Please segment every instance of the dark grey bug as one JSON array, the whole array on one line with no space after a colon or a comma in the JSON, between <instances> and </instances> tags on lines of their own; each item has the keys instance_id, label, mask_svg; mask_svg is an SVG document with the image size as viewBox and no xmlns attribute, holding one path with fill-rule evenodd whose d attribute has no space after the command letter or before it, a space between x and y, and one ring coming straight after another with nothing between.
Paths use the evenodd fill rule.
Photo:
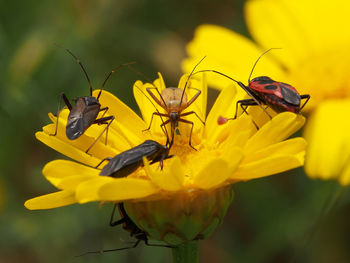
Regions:
<instances>
[{"instance_id":1,"label":"dark grey bug","mask_svg":"<svg viewBox=\"0 0 350 263\"><path fill-rule=\"evenodd\" d=\"M107 76L99 92L97 97L92 96L92 92L93 90L91 82L85 69L81 62L69 49L64 49L73 56L78 63L82 69L88 81L90 89L90 96L84 96L78 97L72 101L76 102L73 107L66 95L62 93L59 101L58 108L56 127L53 136L57 134L59 120L60 108L62 98L70 112L68 116L66 128L66 135L68 139L73 140L78 139L91 125L96 124L101 125L103 124L107 126L103 130L86 151L86 154L90 150L101 136L106 132L106 138L105 142L107 145L108 129L115 118L115 116L111 116L103 117L107 112L109 108L107 107L101 107L99 100L103 89L107 81L112 74L118 69L123 66L127 66L134 63L134 62L122 64L110 72ZM101 118L97 118L100 112L104 112Z\"/></svg>"},{"instance_id":2,"label":"dark grey bug","mask_svg":"<svg viewBox=\"0 0 350 263\"><path fill-rule=\"evenodd\" d=\"M159 144L158 142L151 140L146 140L145 142L119 154L112 158L106 158L99 163L96 167L97 168L105 161L110 161L102 169L99 175L104 176L108 176L115 177L119 178L127 176L136 170L143 165L143 157L145 157L152 163L160 162L161 169L163 166L163 161L174 156L169 154L170 148L166 145Z\"/></svg>"}]
</instances>

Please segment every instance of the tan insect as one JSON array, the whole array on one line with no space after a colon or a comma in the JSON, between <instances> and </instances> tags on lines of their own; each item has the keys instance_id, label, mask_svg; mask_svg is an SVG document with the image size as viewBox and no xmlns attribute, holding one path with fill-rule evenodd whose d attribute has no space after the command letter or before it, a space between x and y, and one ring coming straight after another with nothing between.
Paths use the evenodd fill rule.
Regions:
<instances>
[{"instance_id":1,"label":"tan insect","mask_svg":"<svg viewBox=\"0 0 350 263\"><path fill-rule=\"evenodd\" d=\"M191 125L191 129L190 133L189 142L190 147L196 150L191 143L192 135L194 124L193 122L185 119L183 117L194 114L205 126L205 123L199 116L195 111L182 112L187 108L200 96L201 92L200 90L195 88L190 88L198 91L189 101L185 92L188 83L195 69L201 62L205 57L194 67L187 79L183 90L178 88L172 87L166 88L159 92L158 87L146 88L146 90L155 102L164 109L166 113L161 113L158 111L153 113L151 119L149 126L147 130L149 130L151 126L154 115L169 118L161 124L161 128L164 129L166 124L170 123L171 140L170 145L172 145L174 140L175 130L179 122L187 123ZM160 98L160 99L151 91L155 89Z\"/></svg>"}]
</instances>

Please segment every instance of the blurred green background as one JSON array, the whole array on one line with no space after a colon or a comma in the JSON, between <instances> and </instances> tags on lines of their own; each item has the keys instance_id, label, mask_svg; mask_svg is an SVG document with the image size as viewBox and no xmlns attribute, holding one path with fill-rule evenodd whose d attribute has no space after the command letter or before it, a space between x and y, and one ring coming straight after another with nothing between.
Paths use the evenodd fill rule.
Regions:
<instances>
[{"instance_id":1,"label":"blurred green background","mask_svg":"<svg viewBox=\"0 0 350 263\"><path fill-rule=\"evenodd\" d=\"M94 203L41 211L28 211L23 207L24 200L56 190L41 176L41 170L48 161L64 157L36 140L33 134L49 122L47 112L56 112L59 94L63 92L70 98L88 94L88 86L82 71L71 56L62 49L54 45L56 43L68 48L81 59L88 72L94 87L99 88L108 72L122 62L137 61L136 67L152 79L156 77L157 70L162 72L168 85L176 86L181 73L180 64L185 55L185 44L193 38L194 28L203 23L213 23L228 27L248 36L244 21L243 10L244 1L160 1L111 0L95 1L78 0L70 1L16 1L0 1L0 113L1 129L0 168L0 262L171 262L171 253L169 249L147 247L142 244L136 249L125 251L80 257L75 256L87 251L123 247L133 240L121 227L110 228L108 224L112 206ZM234 186L236 197L223 225L219 227L212 237L201 243L200 262L350 262L350 195L348 189L342 189L334 182L315 181L307 178L301 168L284 174L245 183L239 183ZM123 69L112 76L106 87L134 109L137 110L132 94L132 84L138 78L133 72ZM211 90L209 94L211 102L218 92Z\"/></svg>"}]
</instances>

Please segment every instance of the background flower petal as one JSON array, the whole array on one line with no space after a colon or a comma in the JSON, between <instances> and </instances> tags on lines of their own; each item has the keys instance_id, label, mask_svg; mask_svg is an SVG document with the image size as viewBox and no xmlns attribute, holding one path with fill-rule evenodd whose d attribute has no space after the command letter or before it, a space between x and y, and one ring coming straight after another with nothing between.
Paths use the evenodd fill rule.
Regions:
<instances>
[{"instance_id":1,"label":"background flower petal","mask_svg":"<svg viewBox=\"0 0 350 263\"><path fill-rule=\"evenodd\" d=\"M308 175L313 178L317 178L328 179L342 177L342 173L347 170L347 166L350 161L350 122L348 122L350 109L350 100L335 100L321 103L320 105L311 117L305 129L304 135L308 142L308 146L306 159L305 170Z\"/></svg>"},{"instance_id":2,"label":"background flower petal","mask_svg":"<svg viewBox=\"0 0 350 263\"><path fill-rule=\"evenodd\" d=\"M283 52L274 52L274 56L278 57L287 67L295 67L302 58L307 56L311 53L326 49L340 43L348 43L350 39L350 32L344 29L344 25L349 24L350 20L349 16L350 10L350 5L348 1L336 0L331 3L327 0L311 1L295 0L291 1L287 0L256 0L248 1L246 5L246 18L248 27L254 38L265 48L278 47L283 48Z\"/></svg>"},{"instance_id":3,"label":"background flower petal","mask_svg":"<svg viewBox=\"0 0 350 263\"><path fill-rule=\"evenodd\" d=\"M233 78L246 84L249 75L256 60L266 50L260 48L249 39L228 29L219 26L211 25L201 25L196 29L194 39L188 44L187 49L189 56L183 63L182 67L185 72L190 72L202 57L206 55L206 59L199 65L197 69L210 69L219 71L228 75ZM272 77L284 75L280 67L271 60L271 54L267 54L264 57L263 65L257 67L254 72L254 76L268 75ZM220 89L232 84L231 80L215 74L210 74L208 77L209 84Z\"/></svg>"}]
</instances>

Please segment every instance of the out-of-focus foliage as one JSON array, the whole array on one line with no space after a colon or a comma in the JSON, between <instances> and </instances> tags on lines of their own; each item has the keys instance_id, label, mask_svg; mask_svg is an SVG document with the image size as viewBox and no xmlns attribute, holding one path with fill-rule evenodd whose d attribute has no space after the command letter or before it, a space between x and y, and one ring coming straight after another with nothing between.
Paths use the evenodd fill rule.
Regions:
<instances>
[{"instance_id":1,"label":"out-of-focus foliage","mask_svg":"<svg viewBox=\"0 0 350 263\"><path fill-rule=\"evenodd\" d=\"M48 123L47 112L56 112L59 94L63 92L70 98L88 94L87 82L81 70L72 57L54 43L68 48L81 59L88 72L94 87L98 88L110 70L124 62L137 61L136 68L151 78L155 78L157 70L163 72L168 85L176 86L180 71L180 63L185 55L185 44L191 39L195 27L203 23L214 23L231 28L246 35L242 12L243 1L138 1L134 0L116 1L107 0L99 1L15 1L0 1L0 123L0 262L168 262L172 259L168 249L141 246L133 250L74 258L74 256L89 251L122 247L133 241L120 227L110 228L108 223L112 207L109 203L99 207L97 203L42 211L27 211L23 206L24 200L55 190L41 175L42 166L49 161L62 156L35 140L33 133ZM210 238L202 242L201 262L344 262L350 261L349 194L347 190L335 205L328 204L339 190L337 185L331 182L310 181L299 168L287 174L235 185L236 197L223 226ZM134 81L141 78L125 68L114 74L106 85L106 89L116 94L125 102L135 108L131 87ZM324 212L327 206L332 207L328 214Z\"/></svg>"}]
</instances>

